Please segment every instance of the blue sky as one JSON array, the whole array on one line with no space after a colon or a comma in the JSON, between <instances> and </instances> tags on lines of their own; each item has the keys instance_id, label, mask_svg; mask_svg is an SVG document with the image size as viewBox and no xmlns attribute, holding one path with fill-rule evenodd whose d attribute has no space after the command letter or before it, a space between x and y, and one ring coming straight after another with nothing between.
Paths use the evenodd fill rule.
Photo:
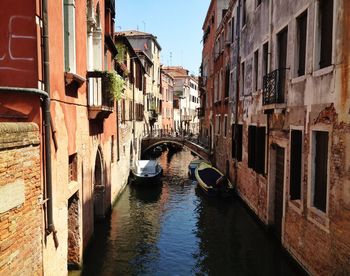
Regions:
<instances>
[{"instance_id":1,"label":"blue sky","mask_svg":"<svg viewBox=\"0 0 350 276\"><path fill-rule=\"evenodd\" d=\"M201 63L202 41L202 25L204 21L206 13L211 0L178 0L174 1L168 0L116 0L116 31L127 30L131 29L148 32L156 36L162 48L161 57L161 62L165 65L181 65L196 75L198 75L198 69Z\"/></svg>"}]
</instances>

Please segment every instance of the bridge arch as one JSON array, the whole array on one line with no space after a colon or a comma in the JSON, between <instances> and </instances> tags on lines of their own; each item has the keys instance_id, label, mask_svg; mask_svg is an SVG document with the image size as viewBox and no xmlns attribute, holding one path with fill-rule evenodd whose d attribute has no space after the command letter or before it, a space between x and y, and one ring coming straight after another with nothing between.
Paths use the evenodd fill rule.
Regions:
<instances>
[{"instance_id":1,"label":"bridge arch","mask_svg":"<svg viewBox=\"0 0 350 276\"><path fill-rule=\"evenodd\" d=\"M188 140L184 139L179 139L153 138L149 138L147 139L142 140L142 152L141 150L142 155L152 148L157 147L155 146L160 145L166 143L174 144L178 145L183 146L198 156L202 159L210 162L210 158L209 154L206 149Z\"/></svg>"}]
</instances>

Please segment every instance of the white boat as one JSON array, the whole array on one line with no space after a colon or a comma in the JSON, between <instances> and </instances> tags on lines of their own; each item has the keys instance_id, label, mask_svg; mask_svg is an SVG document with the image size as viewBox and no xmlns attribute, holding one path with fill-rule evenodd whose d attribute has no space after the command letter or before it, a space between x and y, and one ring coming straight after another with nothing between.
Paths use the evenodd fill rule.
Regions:
<instances>
[{"instance_id":1,"label":"white boat","mask_svg":"<svg viewBox=\"0 0 350 276\"><path fill-rule=\"evenodd\" d=\"M137 160L135 166L131 171L133 175L133 178L134 182L141 184L145 183L158 183L161 175L162 175L162 169L161 167L156 160Z\"/></svg>"}]
</instances>

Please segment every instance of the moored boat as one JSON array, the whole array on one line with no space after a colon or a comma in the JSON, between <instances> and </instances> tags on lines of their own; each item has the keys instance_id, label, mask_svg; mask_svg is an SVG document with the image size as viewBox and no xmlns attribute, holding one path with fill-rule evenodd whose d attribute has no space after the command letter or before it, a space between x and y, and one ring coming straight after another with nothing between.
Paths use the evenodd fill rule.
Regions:
<instances>
[{"instance_id":1,"label":"moored boat","mask_svg":"<svg viewBox=\"0 0 350 276\"><path fill-rule=\"evenodd\" d=\"M153 184L159 183L160 178L162 174L162 169L161 167L156 160L137 160L136 163L135 167L131 169L132 174L133 176L133 180L135 183L144 184L150 184L155 183Z\"/></svg>"},{"instance_id":2,"label":"moored boat","mask_svg":"<svg viewBox=\"0 0 350 276\"><path fill-rule=\"evenodd\" d=\"M199 164L199 165L195 171L195 177L198 182L198 186L209 196L216 196L227 197L232 195L234 190L233 186L227 177L223 175L220 171L208 163L203 162Z\"/></svg>"},{"instance_id":3,"label":"moored boat","mask_svg":"<svg viewBox=\"0 0 350 276\"><path fill-rule=\"evenodd\" d=\"M201 159L195 159L197 160L192 160L188 166L188 175L190 179L195 179L195 171L198 166L203 162L205 161Z\"/></svg>"}]
</instances>

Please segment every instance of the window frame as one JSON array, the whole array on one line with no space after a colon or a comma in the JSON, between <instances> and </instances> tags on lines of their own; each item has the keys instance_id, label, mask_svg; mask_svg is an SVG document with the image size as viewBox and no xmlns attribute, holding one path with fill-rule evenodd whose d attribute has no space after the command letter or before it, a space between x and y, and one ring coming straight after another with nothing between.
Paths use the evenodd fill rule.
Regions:
<instances>
[{"instance_id":1,"label":"window frame","mask_svg":"<svg viewBox=\"0 0 350 276\"><path fill-rule=\"evenodd\" d=\"M76 4L75 0L62 0L63 10L63 49L64 53L63 58L64 72L76 73L76 68L77 64L76 57L77 56L76 51ZM67 37L66 32L70 33ZM66 16L66 8L68 13ZM67 19L67 24L66 22Z\"/></svg>"},{"instance_id":2,"label":"window frame","mask_svg":"<svg viewBox=\"0 0 350 276\"><path fill-rule=\"evenodd\" d=\"M308 188L307 205L310 210L314 213L321 217L328 217L329 211L329 200L330 178L330 157L332 140L332 131L330 126L322 125L317 125L310 128L309 140L310 148L309 146L308 171ZM313 202L314 198L314 178L315 166L314 162L315 146L315 140L314 133L317 132L328 132L328 138L327 161L327 181L326 186L327 184L326 191L326 208L325 212L315 207Z\"/></svg>"},{"instance_id":3,"label":"window frame","mask_svg":"<svg viewBox=\"0 0 350 276\"><path fill-rule=\"evenodd\" d=\"M295 33L294 54L294 67L293 74L295 78L297 78L302 77L306 75L308 71L308 65L307 61L308 47L309 42L308 38L310 30L309 21L310 14L309 13L309 8L305 8L300 11L295 17ZM300 75L299 76L300 56L300 27L299 23L301 18L306 15L306 23L305 44L305 52L304 69L304 73Z\"/></svg>"},{"instance_id":4,"label":"window frame","mask_svg":"<svg viewBox=\"0 0 350 276\"><path fill-rule=\"evenodd\" d=\"M288 160L289 158L288 166L289 164L288 173L288 198L289 202L293 202L294 205L300 209L304 208L303 207L302 203L304 198L303 191L304 168L305 163L304 158L305 157L303 144L305 137L304 132L304 128L301 126L290 126L289 137L290 137L288 151L289 149ZM291 158L292 150L292 131L300 131L301 133L301 139L302 143L301 148L301 156L300 167L301 165L300 181L299 186L300 184L300 198L298 199L291 199L291 170L292 162Z\"/></svg>"},{"instance_id":5,"label":"window frame","mask_svg":"<svg viewBox=\"0 0 350 276\"><path fill-rule=\"evenodd\" d=\"M321 52L321 38L320 34L321 30L319 25L320 23L320 1L323 1L321 0L316 0L315 3L314 8L315 6L314 15L314 36L313 40L314 44L313 51L313 61L314 75L317 75L325 73L325 74L329 72L334 67L335 59L335 53L336 43L335 39L336 35L336 22L337 18L336 14L337 10L336 8L338 3L337 4L337 0L333 0L333 10L332 43L331 63L329 66L321 67L319 64ZM317 72L316 74L314 73Z\"/></svg>"}]
</instances>

